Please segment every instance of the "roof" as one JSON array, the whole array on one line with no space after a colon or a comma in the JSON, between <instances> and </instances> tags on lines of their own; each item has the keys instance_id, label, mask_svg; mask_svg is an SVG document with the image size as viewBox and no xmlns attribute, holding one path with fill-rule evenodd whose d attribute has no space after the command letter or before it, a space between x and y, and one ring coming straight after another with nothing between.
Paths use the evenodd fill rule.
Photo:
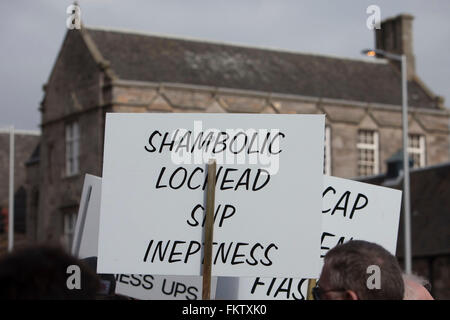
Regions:
<instances>
[{"instance_id":1,"label":"roof","mask_svg":"<svg viewBox=\"0 0 450 320\"><path fill-rule=\"evenodd\" d=\"M430 167L411 170L410 175L411 219L412 248L413 256L417 257L432 256L444 254L450 254L450 162ZM397 247L397 254L402 257L404 250L403 213L401 216ZM373 184L382 185L385 181L381 175L371 178L362 181ZM402 189L403 179L398 179L397 184L392 188Z\"/></svg>"},{"instance_id":2,"label":"roof","mask_svg":"<svg viewBox=\"0 0 450 320\"><path fill-rule=\"evenodd\" d=\"M25 165L28 166L39 163L40 159L40 143L38 143L35 148L33 152L29 158L26 162Z\"/></svg>"},{"instance_id":3,"label":"roof","mask_svg":"<svg viewBox=\"0 0 450 320\"><path fill-rule=\"evenodd\" d=\"M266 92L314 97L396 105L401 105L401 74L391 63L377 63L354 59L331 57L260 48L167 37L104 29L85 28L83 29L90 37L103 58L108 61L111 69L120 79L140 81L177 83ZM414 80L408 83L409 105L424 108L439 109L435 98L430 96L418 82Z\"/></svg>"}]
</instances>

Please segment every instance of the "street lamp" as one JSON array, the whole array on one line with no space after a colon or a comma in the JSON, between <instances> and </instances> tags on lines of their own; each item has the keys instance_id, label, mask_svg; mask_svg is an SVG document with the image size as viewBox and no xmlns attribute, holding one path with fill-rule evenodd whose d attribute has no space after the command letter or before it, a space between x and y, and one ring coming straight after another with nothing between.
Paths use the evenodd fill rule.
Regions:
<instances>
[{"instance_id":1,"label":"street lamp","mask_svg":"<svg viewBox=\"0 0 450 320\"><path fill-rule=\"evenodd\" d=\"M408 148L408 130L407 93L406 56L390 53L383 50L375 49L366 49L361 52L367 56L386 58L386 59L400 61L401 63L402 97L402 111L403 133L403 167L404 177L403 182L404 184L403 189L404 211L404 231L405 253L405 272L409 275L412 271L411 242L410 199L410 184Z\"/></svg>"}]
</instances>

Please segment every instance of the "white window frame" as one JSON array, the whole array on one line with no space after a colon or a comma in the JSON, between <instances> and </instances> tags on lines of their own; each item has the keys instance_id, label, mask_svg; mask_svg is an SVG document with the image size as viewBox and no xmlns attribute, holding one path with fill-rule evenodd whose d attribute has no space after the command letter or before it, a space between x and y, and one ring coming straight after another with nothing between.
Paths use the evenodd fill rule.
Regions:
<instances>
[{"instance_id":1,"label":"white window frame","mask_svg":"<svg viewBox=\"0 0 450 320\"><path fill-rule=\"evenodd\" d=\"M416 164L413 164L415 169L416 168L420 168L425 166L426 164L426 151L425 140L425 136L421 134L408 134L408 141L411 141L414 136L419 138L419 147L414 147L408 146L407 150L408 152L408 156L410 156L413 154L419 154L420 158L420 162L416 167Z\"/></svg>"},{"instance_id":2,"label":"white window frame","mask_svg":"<svg viewBox=\"0 0 450 320\"><path fill-rule=\"evenodd\" d=\"M74 121L66 125L65 129L65 133L66 153L65 152L66 157L65 161L66 167L66 176L71 176L75 175L79 173L79 169L80 139L80 133L78 121Z\"/></svg>"},{"instance_id":3,"label":"white window frame","mask_svg":"<svg viewBox=\"0 0 450 320\"><path fill-rule=\"evenodd\" d=\"M73 212L69 213L65 213L63 216L63 234L64 244L66 248L70 253L72 245L75 231L77 214L76 212Z\"/></svg>"},{"instance_id":4,"label":"white window frame","mask_svg":"<svg viewBox=\"0 0 450 320\"><path fill-rule=\"evenodd\" d=\"M374 136L373 137L373 144L370 144L357 142L358 170L358 175L360 175L359 170L360 161L359 158L359 150L361 149L370 150L374 151L374 160L373 165L374 169L372 175L375 175L379 173L379 136L377 131L376 130L366 129L359 129L358 132L358 136L357 138L359 142L359 136L361 131L372 132Z\"/></svg>"},{"instance_id":5,"label":"white window frame","mask_svg":"<svg viewBox=\"0 0 450 320\"><path fill-rule=\"evenodd\" d=\"M324 162L324 174L327 175L331 175L331 130L330 126L326 126L325 128L325 132L324 151L324 157L325 155Z\"/></svg>"}]
</instances>

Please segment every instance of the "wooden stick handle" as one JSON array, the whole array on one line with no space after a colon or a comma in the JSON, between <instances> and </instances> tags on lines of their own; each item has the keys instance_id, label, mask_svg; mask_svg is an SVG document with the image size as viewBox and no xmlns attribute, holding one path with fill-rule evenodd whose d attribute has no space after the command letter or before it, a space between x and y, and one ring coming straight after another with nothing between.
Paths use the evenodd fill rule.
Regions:
<instances>
[{"instance_id":1,"label":"wooden stick handle","mask_svg":"<svg viewBox=\"0 0 450 320\"><path fill-rule=\"evenodd\" d=\"M317 280L315 279L309 279L308 282L307 296L307 300L314 300L312 292L312 289L316 286Z\"/></svg>"},{"instance_id":2,"label":"wooden stick handle","mask_svg":"<svg viewBox=\"0 0 450 320\"><path fill-rule=\"evenodd\" d=\"M214 217L215 195L216 166L216 161L213 159L208 162L208 169L206 203L206 208L205 235L204 252L203 273L202 300L210 300L211 284L212 262L213 231L214 225Z\"/></svg>"}]
</instances>

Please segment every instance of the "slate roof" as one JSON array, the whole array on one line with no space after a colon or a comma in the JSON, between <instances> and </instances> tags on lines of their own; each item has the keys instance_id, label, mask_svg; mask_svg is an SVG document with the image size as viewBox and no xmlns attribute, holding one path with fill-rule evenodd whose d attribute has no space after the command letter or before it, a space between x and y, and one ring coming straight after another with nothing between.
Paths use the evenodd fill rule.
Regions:
<instances>
[{"instance_id":1,"label":"slate roof","mask_svg":"<svg viewBox=\"0 0 450 320\"><path fill-rule=\"evenodd\" d=\"M413 256L417 257L432 256L446 254L450 254L450 162L445 164L424 168L411 170L410 175L411 219L412 248ZM402 211L399 229L397 249L397 255L402 256L404 252L403 211ZM382 185L385 180L381 174L372 178L364 179L360 181L379 185ZM403 179L398 179L396 185L391 187L402 190Z\"/></svg>"},{"instance_id":2,"label":"slate roof","mask_svg":"<svg viewBox=\"0 0 450 320\"><path fill-rule=\"evenodd\" d=\"M40 143L38 143L35 148L33 152L25 164L27 166L35 164L39 162L40 160Z\"/></svg>"},{"instance_id":3,"label":"slate roof","mask_svg":"<svg viewBox=\"0 0 450 320\"><path fill-rule=\"evenodd\" d=\"M108 60L114 73L121 79L131 80L188 84L306 96L324 98L348 100L396 105L401 105L401 84L399 71L390 63L376 63L353 59L340 58L265 49L200 41L90 28L84 28L103 57ZM409 105L418 107L435 109L439 108L434 97L430 96L417 81L409 81Z\"/></svg>"}]
</instances>

